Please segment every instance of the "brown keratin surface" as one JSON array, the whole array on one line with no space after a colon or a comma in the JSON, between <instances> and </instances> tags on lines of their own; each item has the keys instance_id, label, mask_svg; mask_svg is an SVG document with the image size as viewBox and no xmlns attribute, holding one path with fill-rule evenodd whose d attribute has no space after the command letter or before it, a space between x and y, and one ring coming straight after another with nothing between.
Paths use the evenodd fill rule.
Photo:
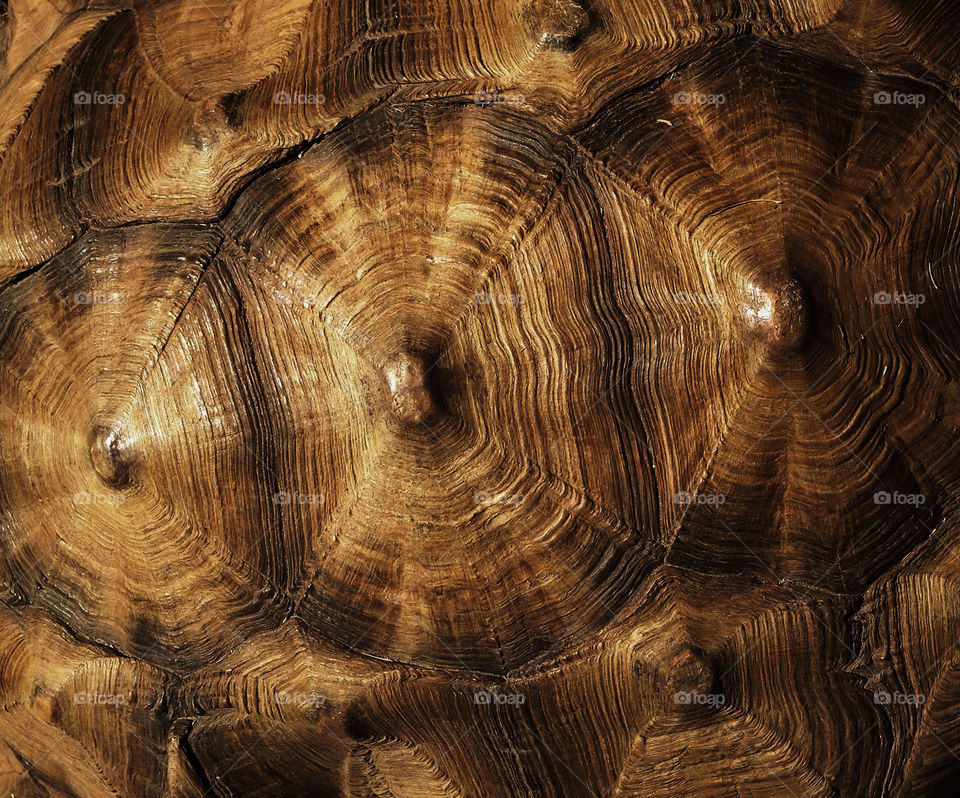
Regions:
<instances>
[{"instance_id":1,"label":"brown keratin surface","mask_svg":"<svg viewBox=\"0 0 960 798\"><path fill-rule=\"evenodd\" d=\"M928 0L0 0L0 797L687 798L937 798L959 794L960 740L960 1Z\"/></svg>"}]
</instances>

